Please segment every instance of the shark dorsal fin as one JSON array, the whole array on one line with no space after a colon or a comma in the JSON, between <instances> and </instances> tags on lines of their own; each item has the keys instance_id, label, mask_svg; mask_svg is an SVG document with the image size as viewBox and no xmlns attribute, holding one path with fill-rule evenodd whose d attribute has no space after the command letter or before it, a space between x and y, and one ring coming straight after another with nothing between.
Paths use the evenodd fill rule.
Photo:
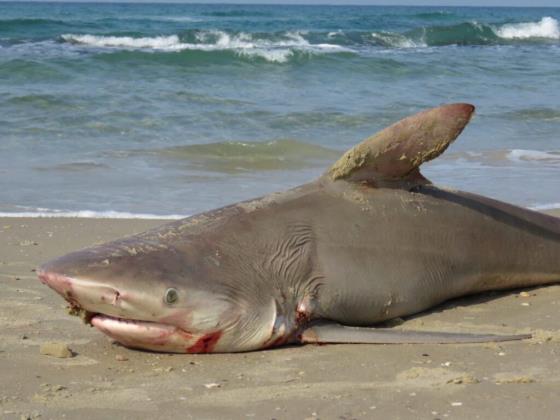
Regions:
<instances>
[{"instance_id":1,"label":"shark dorsal fin","mask_svg":"<svg viewBox=\"0 0 560 420\"><path fill-rule=\"evenodd\" d=\"M474 106L463 103L445 105L424 111L401 120L387 128L368 138L344 154L329 170L326 175L334 181L341 180L365 183L375 186L384 186L413 181L428 182L420 174L418 169L421 164L433 159L442 154L461 132L470 120L474 112Z\"/></svg>"}]
</instances>

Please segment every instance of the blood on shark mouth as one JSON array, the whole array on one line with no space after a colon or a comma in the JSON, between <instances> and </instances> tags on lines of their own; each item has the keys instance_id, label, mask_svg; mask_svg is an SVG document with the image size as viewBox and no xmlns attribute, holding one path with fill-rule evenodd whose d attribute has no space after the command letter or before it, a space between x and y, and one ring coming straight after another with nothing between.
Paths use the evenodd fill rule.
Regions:
<instances>
[{"instance_id":1,"label":"blood on shark mouth","mask_svg":"<svg viewBox=\"0 0 560 420\"><path fill-rule=\"evenodd\" d=\"M90 320L91 325L118 342L128 347L135 348L192 353L212 353L222 334L220 330L201 335L193 334L178 327L172 325L155 322L118 318L102 314L93 314Z\"/></svg>"}]
</instances>

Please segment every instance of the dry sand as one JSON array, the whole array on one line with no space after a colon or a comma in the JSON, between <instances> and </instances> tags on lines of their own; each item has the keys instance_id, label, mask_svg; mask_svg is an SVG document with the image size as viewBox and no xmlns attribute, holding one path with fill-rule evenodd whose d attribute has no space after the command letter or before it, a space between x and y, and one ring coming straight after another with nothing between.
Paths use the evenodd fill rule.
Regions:
<instances>
[{"instance_id":1,"label":"dry sand","mask_svg":"<svg viewBox=\"0 0 560 420\"><path fill-rule=\"evenodd\" d=\"M294 347L242 354L210 355L168 355L129 350L111 342L99 332L82 324L78 318L68 316L62 299L37 281L33 269L42 262L75 249L147 229L161 223L157 221L65 219L7 219L0 220L0 418L85 419L191 418L324 419L377 418L383 419L438 418L472 419L557 418L560 411L560 285L519 292L489 294L457 301L405 322L403 327L453 331L476 331L500 333L533 332L537 337L528 341L498 344L440 345L338 345ZM75 356L63 359L41 354L40 347L49 342L65 343Z\"/></svg>"}]
</instances>

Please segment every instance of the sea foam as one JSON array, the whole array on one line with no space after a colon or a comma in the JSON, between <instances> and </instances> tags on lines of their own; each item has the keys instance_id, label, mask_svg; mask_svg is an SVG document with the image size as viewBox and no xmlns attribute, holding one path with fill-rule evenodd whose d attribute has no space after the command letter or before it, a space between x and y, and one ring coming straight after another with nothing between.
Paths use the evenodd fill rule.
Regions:
<instances>
[{"instance_id":1,"label":"sea foam","mask_svg":"<svg viewBox=\"0 0 560 420\"><path fill-rule=\"evenodd\" d=\"M281 39L274 40L259 38L244 32L233 34L218 30L199 31L195 36L195 42L182 42L178 35L136 38L125 36L110 36L65 34L61 36L61 40L70 43L102 48L139 49L161 51L181 51L188 50L211 51L232 51L241 56L256 56L272 62L286 62L295 51L311 53L323 53L347 51L353 51L348 48L333 44L324 43L312 44L304 38L301 32L295 31L285 33Z\"/></svg>"},{"instance_id":2,"label":"sea foam","mask_svg":"<svg viewBox=\"0 0 560 420\"><path fill-rule=\"evenodd\" d=\"M543 161L555 163L560 161L560 153L534 150L517 149L513 149L507 154L507 158L512 161L516 162L523 161Z\"/></svg>"},{"instance_id":3,"label":"sea foam","mask_svg":"<svg viewBox=\"0 0 560 420\"><path fill-rule=\"evenodd\" d=\"M414 39L405 35L399 33L383 32L373 32L371 35L372 39L382 45L382 46L398 48L412 48L427 47L428 45L424 39Z\"/></svg>"},{"instance_id":4,"label":"sea foam","mask_svg":"<svg viewBox=\"0 0 560 420\"><path fill-rule=\"evenodd\" d=\"M543 17L539 22L527 22L523 23L507 24L495 29L496 34L500 37L506 39L518 39L539 38L560 39L560 29L558 21L551 17Z\"/></svg>"},{"instance_id":5,"label":"sea foam","mask_svg":"<svg viewBox=\"0 0 560 420\"><path fill-rule=\"evenodd\" d=\"M97 211L87 210L69 211L38 208L40 209L20 212L0 212L0 217L7 218L85 218L108 219L148 219L175 220L187 217L187 215L178 215L174 214L168 215L161 215L141 213L134 213L114 211Z\"/></svg>"},{"instance_id":6,"label":"sea foam","mask_svg":"<svg viewBox=\"0 0 560 420\"><path fill-rule=\"evenodd\" d=\"M152 37L144 37L136 38L125 36L107 36L85 35L65 34L60 37L65 41L76 44L82 44L97 47L127 48L136 49L174 50L181 49L181 44L177 35Z\"/></svg>"}]
</instances>

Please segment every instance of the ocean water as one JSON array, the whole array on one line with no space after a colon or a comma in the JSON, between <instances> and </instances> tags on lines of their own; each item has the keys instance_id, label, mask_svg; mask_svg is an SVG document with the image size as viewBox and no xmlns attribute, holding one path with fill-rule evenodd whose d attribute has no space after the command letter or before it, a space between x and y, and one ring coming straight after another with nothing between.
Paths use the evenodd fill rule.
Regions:
<instances>
[{"instance_id":1,"label":"ocean water","mask_svg":"<svg viewBox=\"0 0 560 420\"><path fill-rule=\"evenodd\" d=\"M424 174L437 184L453 187L536 208L560 207L560 8L365 7L27 3L0 3L0 214L98 216L179 217L294 186L319 176L341 153L378 130L409 114L447 102L471 102L477 106L477 116L456 143L441 157L423 167Z\"/></svg>"}]
</instances>

